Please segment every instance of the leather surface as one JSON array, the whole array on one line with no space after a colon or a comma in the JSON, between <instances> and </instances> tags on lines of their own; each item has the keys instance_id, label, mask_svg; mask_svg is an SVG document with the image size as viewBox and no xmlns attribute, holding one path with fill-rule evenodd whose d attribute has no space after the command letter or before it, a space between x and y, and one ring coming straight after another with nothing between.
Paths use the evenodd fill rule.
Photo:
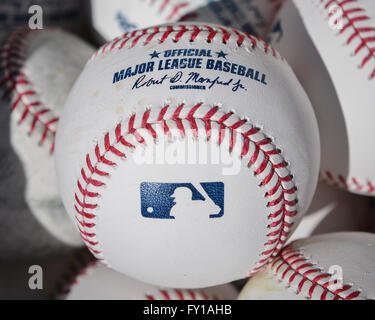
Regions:
<instances>
[{"instance_id":1,"label":"leather surface","mask_svg":"<svg viewBox=\"0 0 375 320\"><path fill-rule=\"evenodd\" d=\"M301 253L302 257L306 258L306 263L312 263L312 269L316 270L321 269L321 274L334 273L334 271L343 284L351 286L352 289L360 292L356 299L375 299L375 281L373 276L375 265L374 250L375 238L374 234L358 232L341 232L314 236L309 238L298 240L294 242L289 246ZM294 272L285 273L283 279L282 276L284 269L280 269L280 273L276 273L274 269L267 267L249 281L239 295L239 299L273 299L304 300L310 296L311 285L308 280L299 288L302 278L295 276L293 281L289 282L290 276ZM314 282L318 284L313 291L311 299L321 299L321 291L319 287L328 281L325 278ZM313 278L318 274L313 272L309 274L306 273L307 277ZM345 296L346 290L342 290L342 296ZM300 274L307 270L302 268Z\"/></svg>"},{"instance_id":2,"label":"leather surface","mask_svg":"<svg viewBox=\"0 0 375 320\"><path fill-rule=\"evenodd\" d=\"M233 300L237 297L238 293L234 287L230 284L196 290L177 290L169 288L159 288L130 278L108 268L101 264L97 264L88 267L75 278L75 283L70 286L68 295L59 297L68 300L161 300L204 300L207 298L210 300L216 299Z\"/></svg>"},{"instance_id":3,"label":"leather surface","mask_svg":"<svg viewBox=\"0 0 375 320\"><path fill-rule=\"evenodd\" d=\"M25 58L19 71L23 73L30 84L24 85L18 85L17 90L11 92L1 111L4 115L5 124L0 129L5 131L1 138L5 139L3 145L5 157L1 158L6 165L2 166L3 174L8 178L0 185L5 195L1 205L2 225L8 230L3 232L5 238L4 255L10 255L14 252L28 254L35 248L37 255L52 251L65 245L78 246L82 244L81 240L73 228L62 204L57 187L54 159L51 151L54 141L52 131L57 126L53 122L43 141L43 137L46 127L39 124L59 117L68 93L85 62L93 51L91 47L76 37L62 31L41 31L43 32L28 35L24 40L21 36L20 41L24 41L24 53ZM47 109L51 111L40 115L41 122L35 120L30 111L20 124L19 122L25 111L25 103L39 103L34 108ZM9 109L23 92L33 92L19 101L16 108L9 114ZM31 134L29 130L36 124Z\"/></svg>"},{"instance_id":4,"label":"leather surface","mask_svg":"<svg viewBox=\"0 0 375 320\"><path fill-rule=\"evenodd\" d=\"M374 17L375 9L373 1L354 1L343 5L346 11L357 10L349 14L351 19L365 16L369 19L355 21L354 25L357 29L345 28L343 32L329 28L328 10L324 9L326 2L310 1L288 1L280 13L281 28L271 36L271 44L283 54L291 65L311 100L318 122L321 138L321 166L322 178L331 184L345 188L353 192L370 195L374 193L374 155L371 150L372 142L372 128L373 94L375 86L375 80L369 78L375 67L375 58L370 58L364 68L360 67L371 48L364 47L356 53L356 49L360 47L360 38L371 38L372 32L365 33L353 38L352 34L361 28L374 28ZM343 26L347 26L348 21L346 17L342 20Z\"/></svg>"},{"instance_id":5,"label":"leather surface","mask_svg":"<svg viewBox=\"0 0 375 320\"><path fill-rule=\"evenodd\" d=\"M155 37L147 46L135 45L129 49L130 41L124 48L98 54L86 67L75 84L67 101L57 134L56 159L59 184L65 207L73 219L92 225L81 228L83 237L91 236L86 244L101 252L99 256L115 269L135 278L159 285L174 287L203 287L227 282L245 277L257 263L267 241L270 208L259 178L248 167L249 158L242 159L236 171L223 174L230 166L222 162L215 165L194 163L171 164L166 161L139 164L137 156L140 151L154 150L155 141L149 130L139 129L146 142L142 147L131 134L128 141L137 145L133 153L126 149L127 158L124 162L110 152L106 157L117 164L112 169L100 162L97 168L110 173L110 179L94 174L94 178L105 183L102 187L88 186L87 191L101 194L92 198L83 195L86 191L77 189L77 180L82 186L88 184L84 180L81 169L90 174L86 156L96 163L95 146L104 151L106 138L114 141L116 127L122 120L125 126L133 112L136 116L135 125L139 126L145 113L153 120L165 105L169 105L171 110L183 103L182 118L196 103L205 102L196 112L197 117L202 117L214 105L224 114L233 110L235 117L246 117L279 148L294 178L285 185L294 183L297 187L298 213L291 228L295 227L311 201L316 185L319 162L319 140L317 126L309 100L288 65L269 50L267 55L260 44L254 50L238 46L235 32L227 43L223 44L220 34L207 43L208 31L202 31L193 42L189 42L191 31L187 31L177 42L172 42L173 32L163 44ZM267 86L247 77L240 78L245 88L236 91L225 85L217 85L205 90L171 90L168 82L132 90L137 78L135 77L112 83L115 72L148 61L153 53L186 48L211 50L214 60L220 51L227 54L226 60L262 71L268 78ZM193 202L185 202L186 210L196 214L196 219L185 217L183 213L181 219L149 219L141 215L140 186L142 182L153 183L190 183L196 186L206 182L224 182L224 216L210 220L202 209L194 209ZM168 120L173 140L156 124L157 145L164 144L173 151L183 141L198 148L199 141L208 147L209 156L216 152L241 160L238 148L230 152L230 134L226 134L223 143L218 147L219 128L213 123L211 144L207 142L207 131L202 121L197 123L199 135L196 139L188 121L180 122L185 126L186 138L179 137L181 131L174 121ZM232 77L236 82L238 77L214 70L192 69L182 73L185 78L189 72L196 71L211 79L218 77L226 81ZM178 70L155 70L145 79L160 79L164 75L173 76ZM76 213L82 201L95 205L92 210L88 207L82 211L95 215L92 219ZM160 193L155 193L155 202L160 198ZM276 193L270 198L275 199L281 194ZM168 111L165 116L169 118L172 111ZM237 136L240 145L242 138Z\"/></svg>"}]
</instances>

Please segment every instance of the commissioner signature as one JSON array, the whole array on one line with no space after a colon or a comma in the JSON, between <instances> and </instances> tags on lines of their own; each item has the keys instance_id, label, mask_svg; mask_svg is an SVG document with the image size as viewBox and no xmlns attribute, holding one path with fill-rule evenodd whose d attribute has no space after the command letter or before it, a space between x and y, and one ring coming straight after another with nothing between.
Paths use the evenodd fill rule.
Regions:
<instances>
[{"instance_id":1,"label":"commissioner signature","mask_svg":"<svg viewBox=\"0 0 375 320\"><path fill-rule=\"evenodd\" d=\"M246 88L243 84L240 79L236 81L232 78L224 80L219 76L212 78L208 77L204 77L198 72L191 72L187 74L186 79L183 79L184 75L182 71L178 71L174 76L169 76L166 74L159 78L153 78L155 77L148 78L144 75L140 76L135 82L132 87L132 90L137 89L144 87L159 86L165 83L175 84L179 83L179 84L183 83L188 85L191 84L198 84L207 85L207 88L210 89L220 86L226 87L230 87L233 92L240 90L246 90Z\"/></svg>"}]
</instances>

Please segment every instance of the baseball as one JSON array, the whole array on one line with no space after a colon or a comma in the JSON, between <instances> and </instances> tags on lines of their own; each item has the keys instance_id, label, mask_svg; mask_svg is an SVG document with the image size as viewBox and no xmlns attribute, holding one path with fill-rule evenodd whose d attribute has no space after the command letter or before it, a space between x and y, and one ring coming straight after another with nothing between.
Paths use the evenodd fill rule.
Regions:
<instances>
[{"instance_id":1,"label":"baseball","mask_svg":"<svg viewBox=\"0 0 375 320\"><path fill-rule=\"evenodd\" d=\"M80 270L78 274L72 274L70 281L63 286L63 290L58 299L75 300L224 300L233 300L237 298L238 293L234 287L230 284L195 290L189 289L182 289L160 288L135 280L108 268L101 264L95 262L90 264L85 269Z\"/></svg>"},{"instance_id":2,"label":"baseball","mask_svg":"<svg viewBox=\"0 0 375 320\"><path fill-rule=\"evenodd\" d=\"M375 2L371 0L339 1L313 0L311 1L290 1L286 3L280 14L279 22L274 30L271 43L288 60L312 102L319 125L321 141L321 178L330 184L363 195L375 195L375 174L373 144L373 95L375 87L375 67L374 44L375 26L373 18L375 13ZM298 51L292 44L299 43Z\"/></svg>"},{"instance_id":3,"label":"baseball","mask_svg":"<svg viewBox=\"0 0 375 320\"><path fill-rule=\"evenodd\" d=\"M108 41L124 33L151 26L164 23L170 23L178 21L190 21L210 23L216 23L228 27L236 28L259 37L266 37L273 22L275 16L285 0L183 0L136 0L132 1L112 0L110 2L99 0L91 0L91 21L97 37Z\"/></svg>"},{"instance_id":4,"label":"baseball","mask_svg":"<svg viewBox=\"0 0 375 320\"><path fill-rule=\"evenodd\" d=\"M67 247L83 245L65 211L58 192L53 155L57 122L67 95L75 80L87 60L94 51L92 47L70 34L58 30L32 31L24 29L18 29L3 38L0 60L0 87L3 95L0 112L1 125L0 146L1 150L0 181L0 232L2 236L0 243L0 259L17 259L55 254Z\"/></svg>"},{"instance_id":5,"label":"baseball","mask_svg":"<svg viewBox=\"0 0 375 320\"><path fill-rule=\"evenodd\" d=\"M248 282L239 295L240 300L254 299L259 300L304 300L308 299L319 300L375 300L375 280L373 276L375 261L375 235L370 233L352 232L341 232L321 235L293 242L283 249L274 260L252 278Z\"/></svg>"},{"instance_id":6,"label":"baseball","mask_svg":"<svg viewBox=\"0 0 375 320\"><path fill-rule=\"evenodd\" d=\"M375 232L375 216L372 211L371 202L371 198L349 193L343 190L330 186L323 182L319 182L318 186L310 206L300 223L289 239L288 243L301 238L306 238L312 235L323 234L323 233L345 231L358 231Z\"/></svg>"},{"instance_id":7,"label":"baseball","mask_svg":"<svg viewBox=\"0 0 375 320\"><path fill-rule=\"evenodd\" d=\"M272 48L259 39L237 30L214 25L181 23L153 27L129 33L106 44L92 56L72 88L59 122L56 141L56 166L60 192L66 209L75 223L86 245L95 256L110 267L133 278L163 287L186 288L206 287L229 282L251 275L278 253L308 207L316 187L319 165L319 143L318 128L310 102L286 61Z\"/></svg>"}]
</instances>

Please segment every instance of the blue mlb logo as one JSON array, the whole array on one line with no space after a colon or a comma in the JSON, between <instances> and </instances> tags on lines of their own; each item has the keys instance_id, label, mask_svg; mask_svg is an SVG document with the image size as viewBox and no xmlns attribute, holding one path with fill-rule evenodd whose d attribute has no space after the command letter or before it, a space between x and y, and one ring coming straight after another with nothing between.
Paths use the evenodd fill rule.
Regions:
<instances>
[{"instance_id":1,"label":"blue mlb logo","mask_svg":"<svg viewBox=\"0 0 375 320\"><path fill-rule=\"evenodd\" d=\"M143 217L161 219L189 219L193 217L202 219L207 218L218 218L224 216L224 183L220 182L204 182L193 185L192 183L168 183L142 182L140 186L141 206L141 213Z\"/></svg>"}]
</instances>

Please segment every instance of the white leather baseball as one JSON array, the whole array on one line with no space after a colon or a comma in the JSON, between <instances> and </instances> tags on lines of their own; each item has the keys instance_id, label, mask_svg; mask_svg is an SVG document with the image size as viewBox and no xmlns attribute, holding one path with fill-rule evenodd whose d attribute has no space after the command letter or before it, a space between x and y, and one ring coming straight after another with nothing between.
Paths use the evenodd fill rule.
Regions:
<instances>
[{"instance_id":1,"label":"white leather baseball","mask_svg":"<svg viewBox=\"0 0 375 320\"><path fill-rule=\"evenodd\" d=\"M64 293L58 298L69 300L233 300L237 298L238 294L237 290L230 284L194 290L190 289L159 288L133 279L110 269L99 263L91 263L88 267L81 271L64 287Z\"/></svg>"},{"instance_id":2,"label":"white leather baseball","mask_svg":"<svg viewBox=\"0 0 375 320\"><path fill-rule=\"evenodd\" d=\"M99 37L108 41L126 32L148 27L158 24L175 22L180 20L221 24L227 27L233 27L249 33L255 36L266 37L276 14L285 0L184 0L134 0L130 1L114 0L108 2L100 0L91 0L91 15L93 27Z\"/></svg>"},{"instance_id":3,"label":"white leather baseball","mask_svg":"<svg viewBox=\"0 0 375 320\"><path fill-rule=\"evenodd\" d=\"M344 232L320 235L296 241L286 246L275 259L252 278L248 282L239 295L238 300L304 300L308 299L319 300L332 300L375 299L375 280L374 276L375 266L375 235L370 233L352 232Z\"/></svg>"},{"instance_id":4,"label":"white leather baseball","mask_svg":"<svg viewBox=\"0 0 375 320\"><path fill-rule=\"evenodd\" d=\"M0 213L1 221L0 228L2 236L0 244L0 257L5 258L14 258L19 259L25 255L39 256L58 252L61 247L82 245L82 241L77 235L65 211L58 192L53 155L54 143L57 121L68 93L76 78L94 49L73 35L58 30L32 31L24 29L18 29L5 37L1 50L0 62L2 103L1 114L1 155Z\"/></svg>"},{"instance_id":5,"label":"white leather baseball","mask_svg":"<svg viewBox=\"0 0 375 320\"><path fill-rule=\"evenodd\" d=\"M60 121L56 144L56 160L59 185L65 207L75 222L87 246L95 256L116 270L143 281L166 287L205 287L229 282L253 273L281 248L309 205L315 189L319 164L319 144L318 129L310 103L287 63L271 48L262 41L239 31L214 25L186 24L158 26L124 35L100 48L86 66L72 89ZM198 158L194 152L199 149Z\"/></svg>"},{"instance_id":6,"label":"white leather baseball","mask_svg":"<svg viewBox=\"0 0 375 320\"><path fill-rule=\"evenodd\" d=\"M321 139L321 178L330 184L364 195L375 195L375 168L373 164L375 159L372 120L374 111L375 69L374 41L375 31L375 2L371 0L333 1L307 0L309 1L290 1L285 5L280 14L281 25L277 25L271 44L278 49L291 65L309 96L317 116ZM332 21L344 13L341 21L342 30L332 28ZM339 8L338 14L333 14L332 8Z\"/></svg>"},{"instance_id":7,"label":"white leather baseball","mask_svg":"<svg viewBox=\"0 0 375 320\"><path fill-rule=\"evenodd\" d=\"M323 233L345 231L358 231L375 232L375 216L372 211L371 206L371 198L349 193L345 191L328 185L323 182L319 182L314 197L309 208L296 229L288 240L289 243L297 239L306 238L312 235L323 234Z\"/></svg>"}]
</instances>

